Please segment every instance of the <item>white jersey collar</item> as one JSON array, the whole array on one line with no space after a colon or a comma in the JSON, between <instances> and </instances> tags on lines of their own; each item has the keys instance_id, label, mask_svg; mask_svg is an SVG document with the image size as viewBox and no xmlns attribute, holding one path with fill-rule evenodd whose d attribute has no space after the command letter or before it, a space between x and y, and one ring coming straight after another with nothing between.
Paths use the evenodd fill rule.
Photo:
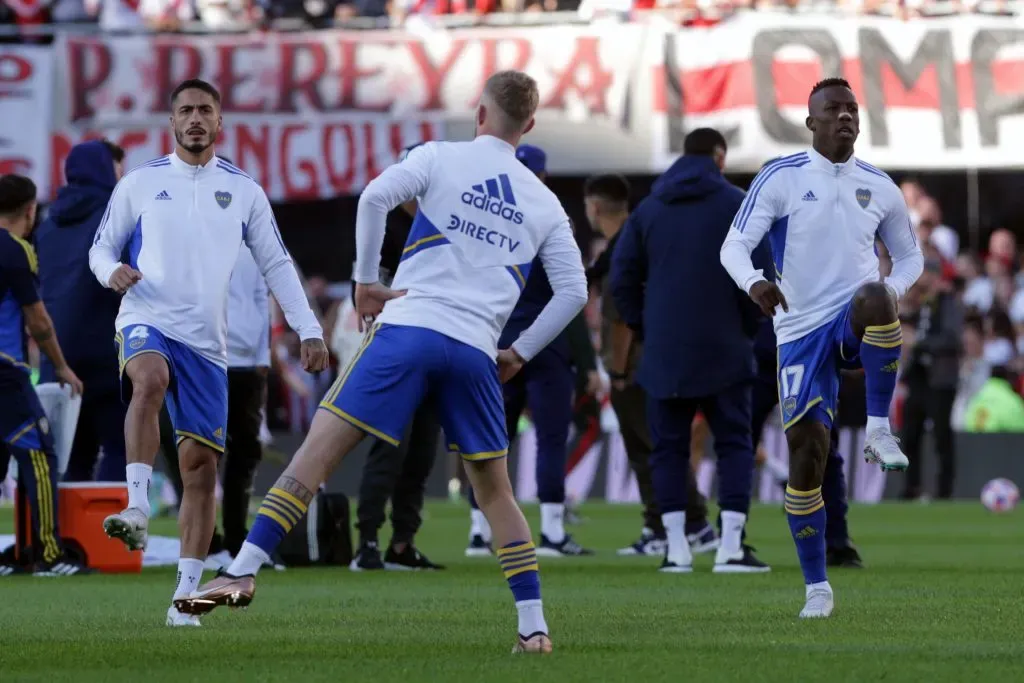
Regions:
<instances>
[{"instance_id":1,"label":"white jersey collar","mask_svg":"<svg viewBox=\"0 0 1024 683\"><path fill-rule=\"evenodd\" d=\"M486 145L493 148L513 154L515 153L515 147L503 140L490 135L480 135L473 140L477 144Z\"/></svg>"},{"instance_id":2,"label":"white jersey collar","mask_svg":"<svg viewBox=\"0 0 1024 683\"><path fill-rule=\"evenodd\" d=\"M192 174L213 170L217 168L218 157L214 154L208 162L204 165L195 165L189 164L180 158L174 149L169 155L172 166L181 171Z\"/></svg>"},{"instance_id":3,"label":"white jersey collar","mask_svg":"<svg viewBox=\"0 0 1024 683\"><path fill-rule=\"evenodd\" d=\"M812 148L808 149L808 155L813 166L822 170L831 175L845 175L852 172L856 169L856 159L855 155L851 155L849 159L844 163L838 164L832 162Z\"/></svg>"}]
</instances>

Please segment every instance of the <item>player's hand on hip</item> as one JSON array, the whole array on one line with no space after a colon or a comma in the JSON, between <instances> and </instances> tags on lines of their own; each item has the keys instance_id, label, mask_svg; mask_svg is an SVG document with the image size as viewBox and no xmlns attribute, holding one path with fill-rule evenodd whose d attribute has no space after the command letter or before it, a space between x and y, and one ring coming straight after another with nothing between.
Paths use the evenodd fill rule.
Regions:
<instances>
[{"instance_id":1,"label":"player's hand on hip","mask_svg":"<svg viewBox=\"0 0 1024 683\"><path fill-rule=\"evenodd\" d=\"M403 290L394 290L378 282L371 284L356 284L355 295L355 305L359 322L359 331L363 333L382 311L387 301L404 296L407 292Z\"/></svg>"},{"instance_id":2,"label":"player's hand on hip","mask_svg":"<svg viewBox=\"0 0 1024 683\"><path fill-rule=\"evenodd\" d=\"M329 353L325 344L322 339L315 338L302 341L300 349L300 361L303 369L309 372L319 372L325 370L329 363Z\"/></svg>"},{"instance_id":3,"label":"player's hand on hip","mask_svg":"<svg viewBox=\"0 0 1024 683\"><path fill-rule=\"evenodd\" d=\"M525 364L525 361L515 350L511 349L498 350L497 362L500 381L503 383L507 382L519 372Z\"/></svg>"},{"instance_id":4,"label":"player's hand on hip","mask_svg":"<svg viewBox=\"0 0 1024 683\"><path fill-rule=\"evenodd\" d=\"M110 277L108 284L110 287L119 293L124 293L135 284L143 279L142 273L134 268L126 264L121 264Z\"/></svg>"},{"instance_id":5,"label":"player's hand on hip","mask_svg":"<svg viewBox=\"0 0 1024 683\"><path fill-rule=\"evenodd\" d=\"M789 312L788 304L780 289L776 284L763 280L754 284L751 288L749 294L751 298L761 309L764 314L770 317L774 317L777 307L781 306L784 312Z\"/></svg>"},{"instance_id":6,"label":"player's hand on hip","mask_svg":"<svg viewBox=\"0 0 1024 683\"><path fill-rule=\"evenodd\" d=\"M70 385L72 397L77 396L82 394L84 387L83 383L71 369L69 366L65 365L54 370L60 386Z\"/></svg>"}]
</instances>

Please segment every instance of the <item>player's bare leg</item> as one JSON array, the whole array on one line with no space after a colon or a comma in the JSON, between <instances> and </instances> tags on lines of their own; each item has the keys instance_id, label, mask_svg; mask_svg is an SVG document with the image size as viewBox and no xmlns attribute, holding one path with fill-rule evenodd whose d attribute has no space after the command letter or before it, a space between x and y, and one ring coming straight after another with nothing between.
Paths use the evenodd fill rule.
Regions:
<instances>
[{"instance_id":1,"label":"player's bare leg","mask_svg":"<svg viewBox=\"0 0 1024 683\"><path fill-rule=\"evenodd\" d=\"M789 479L785 497L785 507L805 582L806 604L800 614L800 618L824 618L830 616L834 605L833 593L826 574L825 511L821 490L830 441L829 429L822 423L805 418L788 429L786 433L790 456Z\"/></svg>"},{"instance_id":2,"label":"player's bare leg","mask_svg":"<svg viewBox=\"0 0 1024 683\"><path fill-rule=\"evenodd\" d=\"M536 551L529 526L515 499L507 468L507 457L480 461L465 461L466 470L480 509L484 514L492 530L492 536L500 564L512 590L519 615L518 639L512 653L545 654L551 652L552 646L542 608Z\"/></svg>"},{"instance_id":3,"label":"player's bare leg","mask_svg":"<svg viewBox=\"0 0 1024 683\"><path fill-rule=\"evenodd\" d=\"M234 561L225 573L200 587L189 596L174 600L175 607L185 614L204 614L219 606L245 607L251 602L255 591L255 576L281 540L304 515L315 492L340 463L345 456L363 440L365 433L337 416L325 410L319 410L315 415L308 434L287 468L267 494L247 538Z\"/></svg>"},{"instance_id":4,"label":"player's bare leg","mask_svg":"<svg viewBox=\"0 0 1024 683\"><path fill-rule=\"evenodd\" d=\"M854 336L861 341L860 355L865 374L867 418L865 449L865 460L878 463L884 471L901 471L907 468L909 461L900 448L898 439L890 432L889 411L895 387L902 342L902 337L896 298L893 293L883 282L872 282L862 286L854 296L851 318Z\"/></svg>"},{"instance_id":5,"label":"player's bare leg","mask_svg":"<svg viewBox=\"0 0 1024 683\"><path fill-rule=\"evenodd\" d=\"M185 439L179 445L179 464L183 485L183 494L178 517L179 531L181 542L176 588L173 596L174 600L187 597L198 587L215 526L216 504L216 490L218 455L215 450L192 439ZM172 606L168 612L167 623L172 626L199 626L198 618L183 614Z\"/></svg>"},{"instance_id":6,"label":"player's bare leg","mask_svg":"<svg viewBox=\"0 0 1024 683\"><path fill-rule=\"evenodd\" d=\"M130 359L124 370L132 384L132 395L125 423L125 434L128 465L126 469L129 501L127 509L104 519L103 527L108 536L122 540L130 550L144 550L148 539L149 491L153 465L159 446L159 418L168 386L170 374L167 362L164 357L156 353L143 353Z\"/></svg>"}]
</instances>

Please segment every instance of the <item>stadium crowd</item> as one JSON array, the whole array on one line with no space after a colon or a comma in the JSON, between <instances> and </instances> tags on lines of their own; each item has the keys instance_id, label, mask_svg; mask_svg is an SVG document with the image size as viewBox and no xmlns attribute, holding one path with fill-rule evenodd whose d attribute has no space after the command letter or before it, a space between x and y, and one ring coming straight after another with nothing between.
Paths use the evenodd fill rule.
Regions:
<instances>
[{"instance_id":1,"label":"stadium crowd","mask_svg":"<svg viewBox=\"0 0 1024 683\"><path fill-rule=\"evenodd\" d=\"M1012 0L587 0L137 0L1 0L0 5L0 27L7 25L17 34L18 28L50 24L96 24L104 31L146 31L165 32L181 30L206 31L239 30L266 25L276 20L298 21L319 28L356 21L363 27L400 27L410 18L481 17L488 15L504 15L550 13L577 13L583 20L599 16L636 17L652 11L687 26L712 26L742 11L826 12L896 17L907 19L949 16L959 14L1016 15L1017 3Z\"/></svg>"}]
</instances>

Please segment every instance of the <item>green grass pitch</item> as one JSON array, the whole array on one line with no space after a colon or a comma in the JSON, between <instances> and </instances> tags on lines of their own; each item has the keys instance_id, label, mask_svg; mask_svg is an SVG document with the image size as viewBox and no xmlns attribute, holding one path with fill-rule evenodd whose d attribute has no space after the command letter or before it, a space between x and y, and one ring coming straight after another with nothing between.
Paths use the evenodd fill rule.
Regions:
<instances>
[{"instance_id":1,"label":"green grass pitch","mask_svg":"<svg viewBox=\"0 0 1024 683\"><path fill-rule=\"evenodd\" d=\"M798 621L804 590L785 518L778 506L758 506L748 529L761 557L774 567L770 576L713 576L710 556L698 557L694 575L659 575L653 559L615 557L614 550L637 535L640 518L635 506L584 506L586 522L573 530L580 541L600 551L593 559L541 560L544 600L556 652L550 657L511 657L516 621L511 596L494 560L463 558L468 519L464 506L440 502L429 504L419 546L449 570L436 573L352 573L342 568L262 572L254 604L246 611L219 611L207 617L201 629L168 629L162 624L175 577L172 568L143 571L142 575L59 578L15 577L0 579L0 681L101 682L350 681L522 682L673 681L971 682L1020 680L1024 651L1024 530L1022 512L994 517L977 504L855 506L851 512L852 531L869 568L831 572L837 609L830 621ZM0 511L0 529L11 529L10 510ZM155 522L156 533L173 533L173 522ZM540 516L533 507L526 512L533 522Z\"/></svg>"}]
</instances>

